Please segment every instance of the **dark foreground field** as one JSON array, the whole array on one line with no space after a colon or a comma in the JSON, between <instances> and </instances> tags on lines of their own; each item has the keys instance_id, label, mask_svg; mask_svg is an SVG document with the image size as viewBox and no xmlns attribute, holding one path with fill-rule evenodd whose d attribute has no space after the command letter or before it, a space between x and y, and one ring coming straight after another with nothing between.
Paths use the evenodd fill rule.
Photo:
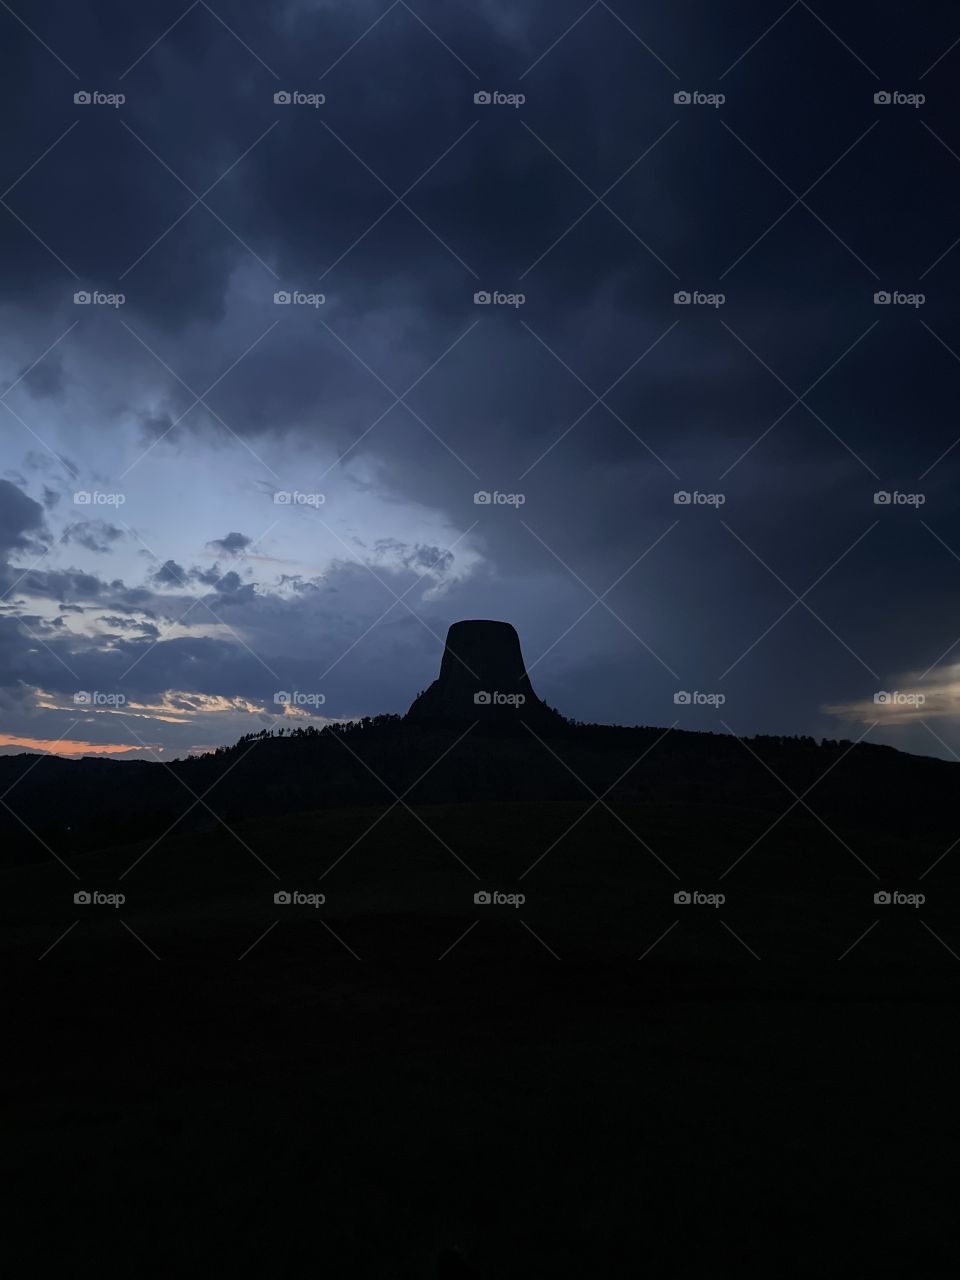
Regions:
<instances>
[{"instance_id":1,"label":"dark foreground field","mask_svg":"<svg viewBox=\"0 0 960 1280\"><path fill-rule=\"evenodd\" d=\"M491 1277L953 1275L957 1109L953 1075L960 968L952 855L925 879L923 908L874 906L877 887L908 891L939 851L846 828L830 838L813 818L788 817L721 881L719 876L770 823L745 809L708 820L676 806L619 808L627 828L600 807L518 804L327 812L170 837L129 869L150 842L81 856L70 864L16 865L1 875L7 981L8 1164L27 1211L10 1245L10 1274L33 1275L52 1254L75 1275L116 1265L134 1276L222 1272L428 1279L440 1274ZM273 904L278 889L326 893L323 908ZM674 905L676 889L726 893L723 907ZM73 905L77 889L125 893L123 907ZM474 905L478 889L526 894L523 906ZM449 1271L436 1271L442 1249L457 1249Z\"/></svg>"}]
</instances>

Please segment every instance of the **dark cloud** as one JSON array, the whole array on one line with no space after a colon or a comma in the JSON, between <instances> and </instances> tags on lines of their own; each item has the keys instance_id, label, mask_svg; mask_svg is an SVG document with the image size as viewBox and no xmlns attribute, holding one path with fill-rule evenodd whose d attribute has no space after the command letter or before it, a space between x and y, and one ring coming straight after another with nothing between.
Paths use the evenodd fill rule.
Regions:
<instances>
[{"instance_id":1,"label":"dark cloud","mask_svg":"<svg viewBox=\"0 0 960 1280\"><path fill-rule=\"evenodd\" d=\"M214 548L227 555L235 555L241 553L252 544L253 539L238 532L230 532L224 538L211 541L207 545Z\"/></svg>"}]
</instances>

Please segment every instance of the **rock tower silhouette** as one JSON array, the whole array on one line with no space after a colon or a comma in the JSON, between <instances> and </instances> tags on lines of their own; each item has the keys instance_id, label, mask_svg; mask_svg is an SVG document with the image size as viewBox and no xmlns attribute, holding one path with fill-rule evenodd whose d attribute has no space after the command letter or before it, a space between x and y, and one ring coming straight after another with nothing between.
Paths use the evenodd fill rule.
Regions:
<instances>
[{"instance_id":1,"label":"rock tower silhouette","mask_svg":"<svg viewBox=\"0 0 960 1280\"><path fill-rule=\"evenodd\" d=\"M503 621L465 620L452 624L448 631L438 678L415 699L407 714L406 720L419 722L466 723L478 721L506 726L523 722L546 729L563 726L563 717L536 696L526 672L518 634L512 625Z\"/></svg>"}]
</instances>

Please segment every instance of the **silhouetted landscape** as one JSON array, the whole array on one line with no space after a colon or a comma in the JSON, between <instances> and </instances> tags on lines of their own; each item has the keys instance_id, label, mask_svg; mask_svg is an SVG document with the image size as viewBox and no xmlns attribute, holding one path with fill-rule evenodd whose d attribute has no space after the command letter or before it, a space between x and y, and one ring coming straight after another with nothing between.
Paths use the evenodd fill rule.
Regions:
<instances>
[{"instance_id":1,"label":"silhouetted landscape","mask_svg":"<svg viewBox=\"0 0 960 1280\"><path fill-rule=\"evenodd\" d=\"M956 1274L957 1010L960 999L960 238L960 9L955 0L723 0L0 0L0 759L0 950L9 1275L379 1280L943 1280Z\"/></svg>"}]
</instances>

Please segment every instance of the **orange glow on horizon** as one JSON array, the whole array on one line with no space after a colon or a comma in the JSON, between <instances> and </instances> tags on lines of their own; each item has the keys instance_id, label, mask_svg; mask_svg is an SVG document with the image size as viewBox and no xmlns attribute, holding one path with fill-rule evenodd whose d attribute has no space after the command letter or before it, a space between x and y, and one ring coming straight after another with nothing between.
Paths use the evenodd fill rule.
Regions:
<instances>
[{"instance_id":1,"label":"orange glow on horizon","mask_svg":"<svg viewBox=\"0 0 960 1280\"><path fill-rule=\"evenodd\" d=\"M145 748L132 747L128 744L96 744L68 739L62 740L46 740L0 734L0 747L16 746L46 754L69 757L84 755L94 755L133 754ZM163 750L156 744L150 744L150 749L159 753Z\"/></svg>"}]
</instances>

